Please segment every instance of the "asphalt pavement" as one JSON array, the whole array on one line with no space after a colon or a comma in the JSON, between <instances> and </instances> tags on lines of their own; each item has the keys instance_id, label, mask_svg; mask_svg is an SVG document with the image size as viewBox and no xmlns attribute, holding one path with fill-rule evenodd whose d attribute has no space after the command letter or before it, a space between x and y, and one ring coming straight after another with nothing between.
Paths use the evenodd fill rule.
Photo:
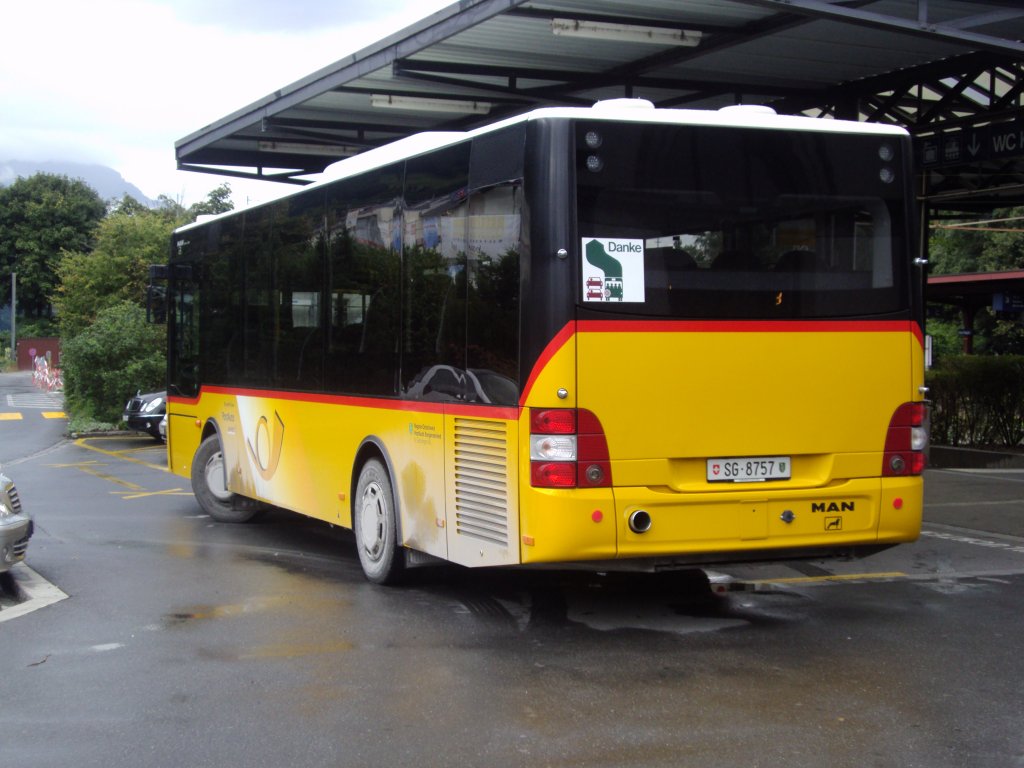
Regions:
<instances>
[{"instance_id":1,"label":"asphalt pavement","mask_svg":"<svg viewBox=\"0 0 1024 768\"><path fill-rule=\"evenodd\" d=\"M439 765L733 768L737 765L933 768L1024 766L1023 720L1020 589L1024 586L1021 473L1012 468L928 470L923 538L859 561L802 563L753 590L710 601L672 574L632 575L447 568L417 572L415 582L393 589L369 584L361 574L351 533L294 514L271 512L254 525L220 525L202 514L183 479L165 471L165 451L145 434L68 438L64 421L42 417L49 405L31 405L22 377L6 390L0 376L0 413L21 414L0 422L0 456L38 522L27 565L53 587L47 607L0 622L0 742L5 763L43 768L162 768L171 763L200 767Z\"/></svg>"}]
</instances>

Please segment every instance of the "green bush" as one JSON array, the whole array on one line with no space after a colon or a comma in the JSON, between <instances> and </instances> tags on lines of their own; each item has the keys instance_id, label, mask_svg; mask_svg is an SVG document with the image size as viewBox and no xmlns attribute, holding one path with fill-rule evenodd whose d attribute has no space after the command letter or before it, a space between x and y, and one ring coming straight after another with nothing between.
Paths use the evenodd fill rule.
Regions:
<instances>
[{"instance_id":1,"label":"green bush","mask_svg":"<svg viewBox=\"0 0 1024 768\"><path fill-rule=\"evenodd\" d=\"M932 443L947 445L1017 447L1024 439L1024 357L1013 355L1000 356L970 356L948 357L926 376L932 402L931 431Z\"/></svg>"},{"instance_id":2,"label":"green bush","mask_svg":"<svg viewBox=\"0 0 1024 768\"><path fill-rule=\"evenodd\" d=\"M129 301L125 301L99 312L94 324L75 336L62 342L62 363L66 406L72 418L90 419L101 422L119 423L126 401L139 390L152 391L164 388L166 379L165 327L147 323L144 309Z\"/></svg>"}]
</instances>

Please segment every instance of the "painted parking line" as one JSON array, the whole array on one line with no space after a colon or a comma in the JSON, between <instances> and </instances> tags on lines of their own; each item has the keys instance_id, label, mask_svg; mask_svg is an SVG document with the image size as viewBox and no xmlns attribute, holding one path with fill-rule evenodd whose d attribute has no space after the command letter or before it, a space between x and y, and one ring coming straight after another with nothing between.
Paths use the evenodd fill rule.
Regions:
<instances>
[{"instance_id":1,"label":"painted parking line","mask_svg":"<svg viewBox=\"0 0 1024 768\"><path fill-rule=\"evenodd\" d=\"M0 413L0 421L7 421L22 420L22 414L17 412L12 413Z\"/></svg>"},{"instance_id":2,"label":"painted parking line","mask_svg":"<svg viewBox=\"0 0 1024 768\"><path fill-rule=\"evenodd\" d=\"M958 530L950 528L949 530L922 530L921 536L938 539L985 548L992 550L1020 554L1024 554L1024 541L1016 537L1003 536L997 537L991 534L966 530Z\"/></svg>"},{"instance_id":3,"label":"painted parking line","mask_svg":"<svg viewBox=\"0 0 1024 768\"><path fill-rule=\"evenodd\" d=\"M20 602L4 608L0 613L0 623L13 619L60 601L66 599L68 595L45 579L22 562L13 566L10 571L15 580L21 598Z\"/></svg>"},{"instance_id":4,"label":"painted parking line","mask_svg":"<svg viewBox=\"0 0 1024 768\"><path fill-rule=\"evenodd\" d=\"M116 461L109 461L91 460L62 464L51 464L53 468L74 469L119 486L122 490L113 490L109 492L126 500L144 499L156 496L192 496L191 490L176 488L154 490L116 476L113 472ZM145 446L136 445L122 448L107 448L106 445L114 446L134 443L144 438L133 439L122 436L96 436L77 438L75 445L111 459L134 463L167 473L166 449L163 449L162 461L157 463L133 456L138 452L144 456L153 453L155 447L150 437L145 439Z\"/></svg>"},{"instance_id":5,"label":"painted parking line","mask_svg":"<svg viewBox=\"0 0 1024 768\"><path fill-rule=\"evenodd\" d=\"M76 439L75 444L80 447L111 457L139 464L166 472L168 472L165 455L163 463L159 464L129 455L135 452L141 450L138 446L130 448L113 450L102 447L98 444L105 441L114 442L123 442L125 438L87 437ZM151 438L146 438L147 444L143 450L152 451L155 446Z\"/></svg>"},{"instance_id":6,"label":"painted parking line","mask_svg":"<svg viewBox=\"0 0 1024 768\"><path fill-rule=\"evenodd\" d=\"M40 414L45 419L66 419L67 417L64 411L45 411Z\"/></svg>"}]
</instances>

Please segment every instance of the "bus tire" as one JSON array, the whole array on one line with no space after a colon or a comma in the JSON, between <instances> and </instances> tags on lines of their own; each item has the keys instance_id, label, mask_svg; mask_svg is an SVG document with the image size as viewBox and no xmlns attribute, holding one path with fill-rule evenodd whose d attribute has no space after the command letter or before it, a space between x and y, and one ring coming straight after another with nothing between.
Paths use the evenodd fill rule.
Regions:
<instances>
[{"instance_id":1,"label":"bus tire","mask_svg":"<svg viewBox=\"0 0 1024 768\"><path fill-rule=\"evenodd\" d=\"M202 441L193 458L191 473L191 481L193 492L201 508L216 521L227 523L246 523L256 515L257 506L227 490L222 448L217 435L213 433Z\"/></svg>"},{"instance_id":2,"label":"bus tire","mask_svg":"<svg viewBox=\"0 0 1024 768\"><path fill-rule=\"evenodd\" d=\"M404 559L398 543L397 526L397 513L391 479L387 470L380 460L372 457L362 466L357 485L353 509L353 527L360 563L368 581L379 584L392 584L399 581L404 571Z\"/></svg>"}]
</instances>

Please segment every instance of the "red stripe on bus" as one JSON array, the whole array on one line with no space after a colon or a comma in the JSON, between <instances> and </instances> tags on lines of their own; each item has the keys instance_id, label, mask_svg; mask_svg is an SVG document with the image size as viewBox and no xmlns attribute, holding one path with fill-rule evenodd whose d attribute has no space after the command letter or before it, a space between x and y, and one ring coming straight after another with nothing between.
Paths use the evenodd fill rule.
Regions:
<instances>
[{"instance_id":1,"label":"red stripe on bus","mask_svg":"<svg viewBox=\"0 0 1024 768\"><path fill-rule=\"evenodd\" d=\"M430 402L343 395L223 387L219 386L203 386L199 397L189 398L174 396L169 397L170 402L178 404L196 406L203 395L219 395L247 397L358 407L407 412L414 412L509 420L519 420L519 407Z\"/></svg>"},{"instance_id":2,"label":"red stripe on bus","mask_svg":"<svg viewBox=\"0 0 1024 768\"><path fill-rule=\"evenodd\" d=\"M534 366L523 388L519 401L521 405L525 404L536 379L554 356L568 341L575 334L576 326L576 321L569 321L552 339L545 347Z\"/></svg>"}]
</instances>

